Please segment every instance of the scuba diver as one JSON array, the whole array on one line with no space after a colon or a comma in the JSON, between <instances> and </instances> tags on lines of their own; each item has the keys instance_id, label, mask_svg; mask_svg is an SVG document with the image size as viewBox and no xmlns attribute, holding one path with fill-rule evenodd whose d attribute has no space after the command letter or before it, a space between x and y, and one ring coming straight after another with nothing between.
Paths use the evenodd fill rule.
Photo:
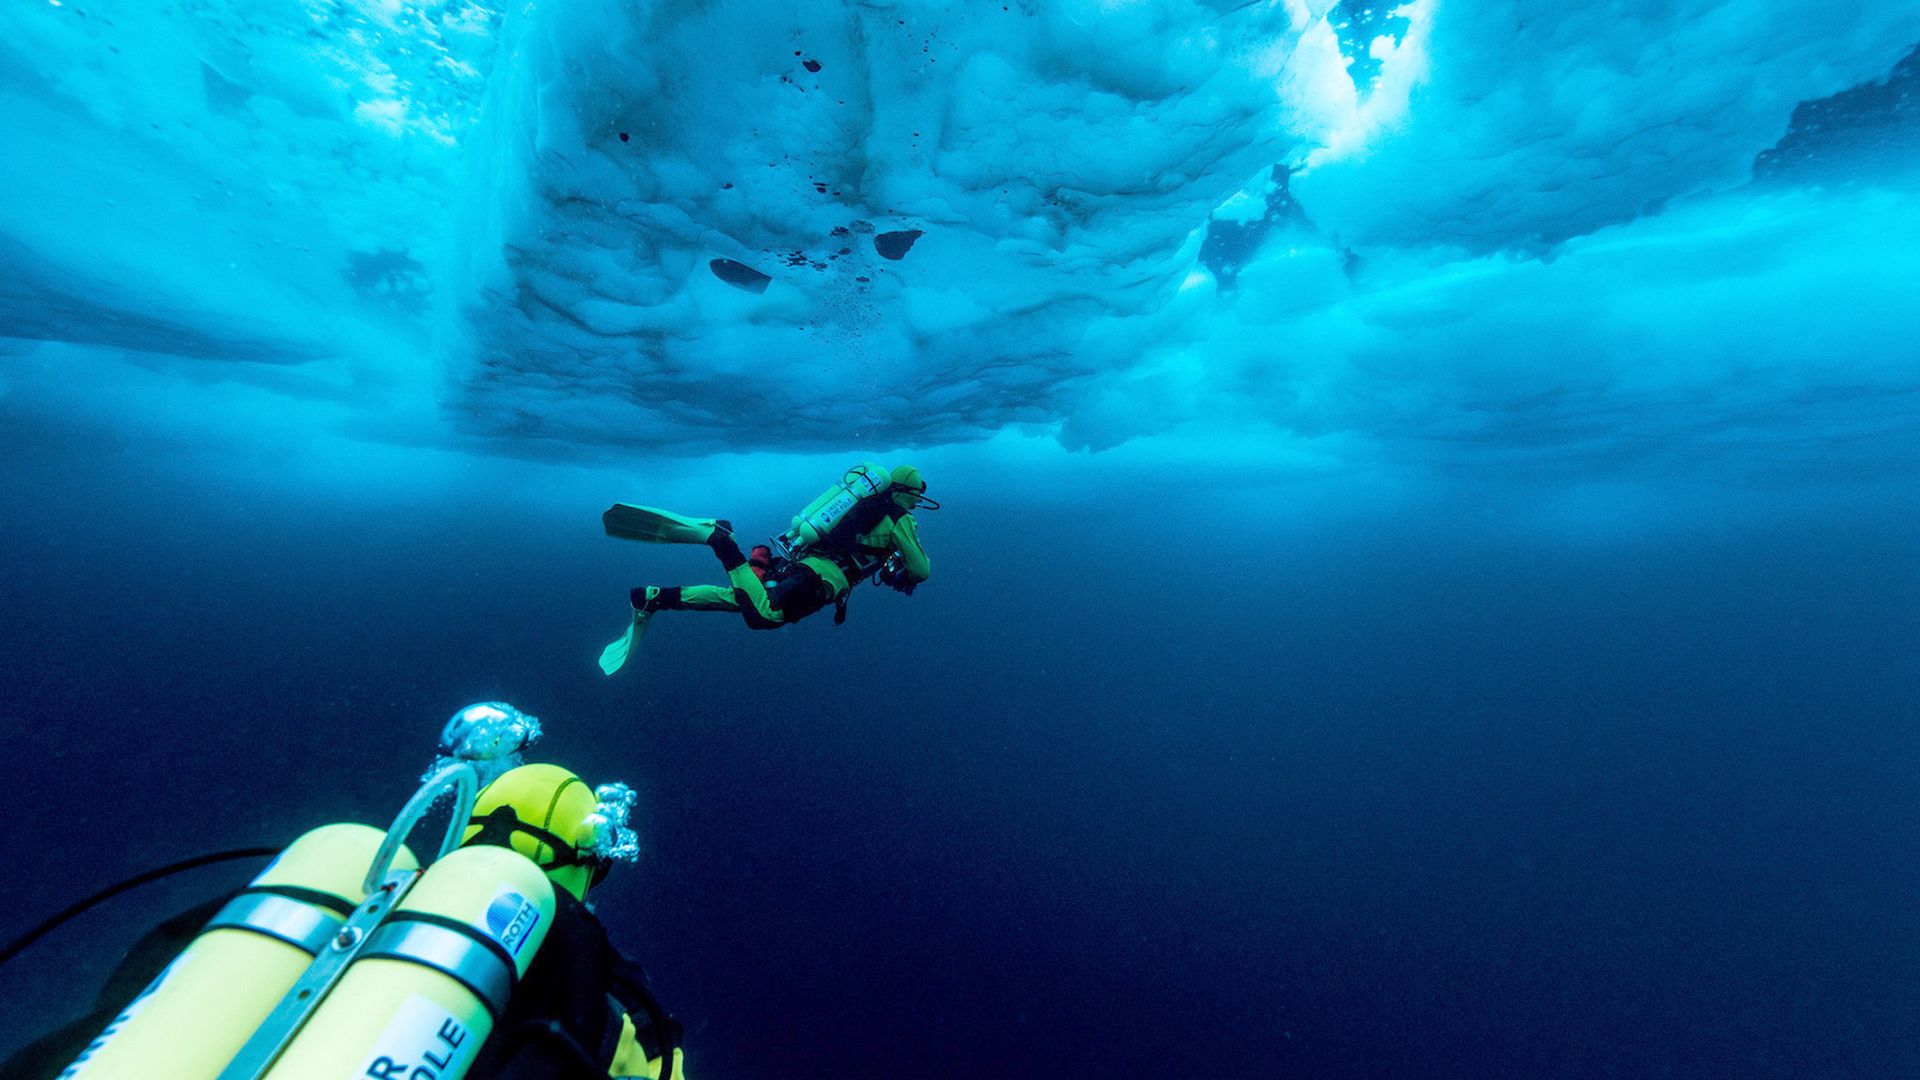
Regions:
<instances>
[{"instance_id":1,"label":"scuba diver","mask_svg":"<svg viewBox=\"0 0 1920 1080\"><path fill-rule=\"evenodd\" d=\"M679 1025L655 1002L641 968L613 947L586 899L615 863L636 861L640 845L625 820L636 796L624 783L591 788L570 771L551 764L522 764L521 750L540 735L538 720L503 703L484 703L457 712L442 738L442 757L387 832L357 824L323 825L281 849L248 849L195 859L141 876L71 907L0 951L0 963L94 903L172 872L230 858L277 855L249 887L169 919L132 948L87 1016L29 1045L0 1065L9 1080L108 1080L137 1076L182 1080L333 1076L387 1080L569 1080L584 1078L676 1080L684 1075ZM403 841L450 792L455 805L437 858L423 870Z\"/></svg>"},{"instance_id":2,"label":"scuba diver","mask_svg":"<svg viewBox=\"0 0 1920 1080\"><path fill-rule=\"evenodd\" d=\"M616 858L594 853L595 818L607 816L596 791L571 772L551 764L527 764L507 772L480 792L464 843L506 846L535 862L556 886L554 918L544 942L509 1000L494 1037L483 1044L467 1080L537 1080L550 1077L606 1077L669 1080L684 1076L679 1023L667 1015L649 991L644 969L613 946L604 927L586 904L589 890L603 881Z\"/></svg>"},{"instance_id":3,"label":"scuba diver","mask_svg":"<svg viewBox=\"0 0 1920 1080\"><path fill-rule=\"evenodd\" d=\"M927 484L919 469L907 464L888 469L866 462L855 467L801 511L785 534L743 555L727 520L692 518L654 508L617 503L602 515L608 536L652 543L704 544L715 552L728 579L728 585L644 586L630 590L631 620L626 634L603 650L599 665L610 676L626 665L653 615L661 610L736 611L753 630L777 629L833 605L836 626L844 622L852 587L869 579L908 595L930 576L930 562L919 541L914 510L939 508L939 503L926 497Z\"/></svg>"}]
</instances>

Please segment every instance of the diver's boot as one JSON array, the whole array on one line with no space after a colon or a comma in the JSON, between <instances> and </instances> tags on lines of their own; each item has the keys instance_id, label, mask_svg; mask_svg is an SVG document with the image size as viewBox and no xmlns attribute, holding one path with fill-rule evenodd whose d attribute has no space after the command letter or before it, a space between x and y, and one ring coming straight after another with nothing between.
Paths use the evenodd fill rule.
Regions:
<instances>
[{"instance_id":1,"label":"diver's boot","mask_svg":"<svg viewBox=\"0 0 1920 1080\"><path fill-rule=\"evenodd\" d=\"M682 600L682 587L660 587L648 586L630 590L630 602L636 614L650 615L658 611L680 609L685 606Z\"/></svg>"},{"instance_id":2,"label":"diver's boot","mask_svg":"<svg viewBox=\"0 0 1920 1080\"><path fill-rule=\"evenodd\" d=\"M747 558L741 551L732 534L731 524L723 520L715 522L715 527L705 541L706 545L716 554L724 569L730 576L735 569L746 564Z\"/></svg>"}]
</instances>

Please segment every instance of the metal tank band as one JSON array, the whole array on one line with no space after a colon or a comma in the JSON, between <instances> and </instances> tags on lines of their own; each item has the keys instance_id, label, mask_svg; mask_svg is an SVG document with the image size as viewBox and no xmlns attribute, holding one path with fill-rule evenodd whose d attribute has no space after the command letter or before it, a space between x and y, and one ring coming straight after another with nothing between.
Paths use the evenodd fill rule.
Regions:
<instances>
[{"instance_id":1,"label":"metal tank band","mask_svg":"<svg viewBox=\"0 0 1920 1080\"><path fill-rule=\"evenodd\" d=\"M314 904L269 891L246 891L224 905L207 926L206 930L229 929L260 933L295 946L310 954L317 955L345 923L344 919Z\"/></svg>"},{"instance_id":2,"label":"metal tank band","mask_svg":"<svg viewBox=\"0 0 1920 1080\"><path fill-rule=\"evenodd\" d=\"M362 953L371 939L371 932L420 876L419 870L393 871L383 886L368 896L352 917L339 926L307 968L219 1074L218 1080L255 1080L266 1073L352 961Z\"/></svg>"},{"instance_id":3,"label":"metal tank band","mask_svg":"<svg viewBox=\"0 0 1920 1080\"><path fill-rule=\"evenodd\" d=\"M360 955L361 959L391 959L420 965L443 973L463 984L485 1003L496 1020L504 1012L518 979L515 964L499 943L470 925L421 913L398 911L372 933Z\"/></svg>"}]
</instances>

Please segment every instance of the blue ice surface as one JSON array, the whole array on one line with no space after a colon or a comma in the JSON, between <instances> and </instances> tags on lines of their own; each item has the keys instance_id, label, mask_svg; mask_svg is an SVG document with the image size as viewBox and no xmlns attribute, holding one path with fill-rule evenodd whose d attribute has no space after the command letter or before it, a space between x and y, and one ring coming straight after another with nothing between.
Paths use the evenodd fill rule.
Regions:
<instances>
[{"instance_id":1,"label":"blue ice surface","mask_svg":"<svg viewBox=\"0 0 1920 1080\"><path fill-rule=\"evenodd\" d=\"M1155 1062L1220 1076L1901 1075L1920 1050L1920 951L1912 948L1920 661L1920 123L1914 102L1920 11L1907 4L1467 2L745 3L21 0L0 17L0 711L30 815L2 836L9 929L159 859L289 837L318 820L390 814L452 708L498 697L543 716L552 754L597 781L634 782L648 862L608 883L601 911L689 1025L697 1075L1134 1076ZM924 521L936 578L911 599L863 589L848 623L756 635L720 617L661 618L633 671L603 681L592 665L635 584L718 579L704 549L658 551L601 539L594 517L615 498L721 515L768 535L848 463L917 462L948 507ZM205 895L186 881L82 924L0 1003L0 1051L71 1012L139 926ZM153 797L133 828L104 790Z\"/></svg>"}]
</instances>

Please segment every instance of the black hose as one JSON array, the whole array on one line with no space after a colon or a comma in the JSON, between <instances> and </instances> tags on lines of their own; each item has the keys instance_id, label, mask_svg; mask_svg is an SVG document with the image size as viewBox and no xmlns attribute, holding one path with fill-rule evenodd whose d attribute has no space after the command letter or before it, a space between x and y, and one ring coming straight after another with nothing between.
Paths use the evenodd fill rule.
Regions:
<instances>
[{"instance_id":1,"label":"black hose","mask_svg":"<svg viewBox=\"0 0 1920 1080\"><path fill-rule=\"evenodd\" d=\"M86 911L122 893L147 883L204 866L228 861L275 856L283 849L276 847L238 849L198 856L145 872L101 890L53 915L0 949L0 966L5 964L35 942Z\"/></svg>"}]
</instances>

